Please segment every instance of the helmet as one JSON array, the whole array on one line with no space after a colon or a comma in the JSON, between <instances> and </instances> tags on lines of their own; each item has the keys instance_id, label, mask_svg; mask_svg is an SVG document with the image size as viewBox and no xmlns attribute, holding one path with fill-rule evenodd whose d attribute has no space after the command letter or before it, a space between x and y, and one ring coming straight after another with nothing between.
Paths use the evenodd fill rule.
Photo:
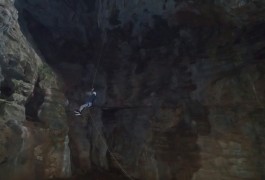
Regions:
<instances>
[{"instance_id":1,"label":"helmet","mask_svg":"<svg viewBox=\"0 0 265 180\"><path fill-rule=\"evenodd\" d=\"M96 94L95 90L92 94L96 95Z\"/></svg>"}]
</instances>

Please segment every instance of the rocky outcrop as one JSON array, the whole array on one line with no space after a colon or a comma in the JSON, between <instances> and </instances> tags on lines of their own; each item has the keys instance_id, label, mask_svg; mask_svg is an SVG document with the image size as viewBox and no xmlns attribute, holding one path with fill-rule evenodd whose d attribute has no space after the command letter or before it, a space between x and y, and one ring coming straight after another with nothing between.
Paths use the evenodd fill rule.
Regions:
<instances>
[{"instance_id":1,"label":"rocky outcrop","mask_svg":"<svg viewBox=\"0 0 265 180\"><path fill-rule=\"evenodd\" d=\"M65 99L57 76L40 58L27 40L21 32L18 23L18 14L11 1L0 1L0 37L1 41L0 46L1 83L0 110L0 125L1 129L0 142L0 179L34 179L40 176L45 178L52 177L66 177L70 176L70 163L65 161L70 160L68 141L68 127L66 123L66 117L64 109L64 105Z\"/></svg>"},{"instance_id":2,"label":"rocky outcrop","mask_svg":"<svg viewBox=\"0 0 265 180\"><path fill-rule=\"evenodd\" d=\"M45 178L62 177L101 179L191 179L195 180L210 179L264 179L264 137L265 79L264 52L264 3L260 1L235 0L231 1L204 1L200 0L188 1L161 0L156 2L148 0L132 1L95 0L90 1L18 0L15 7L19 10L21 27L30 44L20 32L15 9L6 2L2 19L2 37L5 43L0 49L2 82L1 110L2 126L0 153L1 168L0 175L6 179L10 165L15 165L15 175L35 179L41 176ZM73 110L83 103L84 95L92 86L96 88L98 97L93 108L85 110L81 116L74 116ZM41 53L52 69L38 57L32 47ZM66 114L64 110L65 96L69 99ZM54 71L60 74L59 78ZM10 26L14 27L11 32Z\"/></svg>"},{"instance_id":3,"label":"rocky outcrop","mask_svg":"<svg viewBox=\"0 0 265 180\"><path fill-rule=\"evenodd\" d=\"M259 67L262 64L259 64L244 68L240 72L236 72L236 75L231 74L214 82L211 86L207 88L207 95L204 101L204 103L208 110L208 115L211 126L211 132L210 136L198 136L198 143L201 150L200 153L202 168L195 174L194 179L200 179L220 177L230 179L233 177L240 179L263 179L264 175L264 165L259 161L265 158L259 150L263 151L264 147L261 143L264 135L260 133L264 127L261 125L264 114L264 87L260 86L264 80L263 71L264 65L261 72Z\"/></svg>"}]
</instances>

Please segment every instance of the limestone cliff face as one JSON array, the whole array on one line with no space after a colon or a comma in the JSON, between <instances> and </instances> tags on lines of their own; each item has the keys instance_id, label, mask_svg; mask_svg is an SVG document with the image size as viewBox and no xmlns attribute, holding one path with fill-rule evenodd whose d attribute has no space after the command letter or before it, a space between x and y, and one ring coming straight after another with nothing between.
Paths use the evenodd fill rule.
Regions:
<instances>
[{"instance_id":1,"label":"limestone cliff face","mask_svg":"<svg viewBox=\"0 0 265 180\"><path fill-rule=\"evenodd\" d=\"M36 178L71 177L75 179L125 179L129 177L136 179L191 179L195 180L214 179L265 179L264 157L265 127L265 63L263 50L265 46L264 2L256 0L209 1L197 0L192 1L160 0L156 1L146 0L129 1L105 0L80 1L72 0L63 1L45 0L17 0L15 4L19 12L19 21L28 42L19 30L16 12L12 4L3 2L7 16L2 19L2 37L6 42L1 49L2 53L0 78L2 95L1 115L3 127L1 152L3 171L12 164L26 177ZM93 108L84 111L82 116L74 116L73 110L83 103L85 92L94 87L99 95ZM43 56L49 65L43 63L32 47ZM11 58L3 58L15 52L19 54ZM69 102L64 112L65 95ZM15 28L11 31L6 28L13 24ZM60 80L50 67L60 75ZM28 167L36 167L31 171L27 171ZM2 171L0 175L7 175Z\"/></svg>"},{"instance_id":2,"label":"limestone cliff face","mask_svg":"<svg viewBox=\"0 0 265 180\"><path fill-rule=\"evenodd\" d=\"M52 71L40 58L27 40L21 32L18 23L18 13L14 6L12 1L6 1L0 0L0 50L1 82L0 86L1 90L0 101L0 126L1 130L0 137L0 179L38 179L38 177L65 177L69 176L69 171L66 172L64 159L70 158L70 153L67 154L68 149L67 138L68 127L66 123L66 115L64 109L64 95L60 90L60 85L57 77ZM62 157L65 155L69 157Z\"/></svg>"}]
</instances>

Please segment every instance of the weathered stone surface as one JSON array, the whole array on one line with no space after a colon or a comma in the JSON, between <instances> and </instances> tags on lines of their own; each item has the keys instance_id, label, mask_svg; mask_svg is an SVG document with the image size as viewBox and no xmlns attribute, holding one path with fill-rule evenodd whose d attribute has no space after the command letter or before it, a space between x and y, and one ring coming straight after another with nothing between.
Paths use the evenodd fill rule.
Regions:
<instances>
[{"instance_id":1,"label":"weathered stone surface","mask_svg":"<svg viewBox=\"0 0 265 180\"><path fill-rule=\"evenodd\" d=\"M25 121L25 108L23 106L19 105L14 102L4 101L6 100L2 100L0 101L1 111L1 120L4 121L14 120L15 121Z\"/></svg>"},{"instance_id":2,"label":"weathered stone surface","mask_svg":"<svg viewBox=\"0 0 265 180\"><path fill-rule=\"evenodd\" d=\"M0 8L0 63L1 67L0 78L1 84L0 123L4 133L0 133L0 145L1 179L10 179L12 173L19 177L37 179L41 176L45 178L68 177L73 173L73 179L124 179L128 176L137 179L191 179L195 180L212 179L265 179L264 155L265 129L264 118L265 99L264 32L265 5L261 0L223 0L207 1L199 0L187 1L159 0L154 2L150 0L134 1L94 0L90 1L16 0L16 6L19 11L20 23L30 44L20 31L17 21L17 13L10 1L2 1ZM93 108L86 110L77 118L72 111L84 103L85 94L92 86L96 89L98 97ZM41 52L43 57L53 69L41 60L35 51ZM8 166L14 162L16 168L8 174ZM10 144L16 142L16 146L11 148L8 143L9 138L13 139ZM66 115L64 107L68 105ZM61 74L60 78L53 71ZM68 146L68 130L70 149ZM68 99L66 104L65 94Z\"/></svg>"},{"instance_id":3,"label":"weathered stone surface","mask_svg":"<svg viewBox=\"0 0 265 180\"><path fill-rule=\"evenodd\" d=\"M68 130L64 108L65 99L57 75L51 70L47 71L47 66L40 58L20 30L17 11L14 7L13 2L8 0L4 1L0 0L0 65L1 69L0 74L0 124L1 129L0 138L0 179L34 179L41 176L45 179L51 177L68 177L71 175L70 162L69 163L70 155L67 137ZM44 120L42 114L37 111L46 113ZM41 99L45 99L44 103ZM44 122L44 126L40 123Z\"/></svg>"}]
</instances>

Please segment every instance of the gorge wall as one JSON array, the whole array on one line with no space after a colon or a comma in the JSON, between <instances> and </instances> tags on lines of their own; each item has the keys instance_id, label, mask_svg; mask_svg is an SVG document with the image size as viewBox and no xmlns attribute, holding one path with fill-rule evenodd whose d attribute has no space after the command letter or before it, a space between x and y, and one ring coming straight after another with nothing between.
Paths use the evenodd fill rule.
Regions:
<instances>
[{"instance_id":1,"label":"gorge wall","mask_svg":"<svg viewBox=\"0 0 265 180\"><path fill-rule=\"evenodd\" d=\"M7 179L127 179L170 179L185 180L224 179L231 180L242 179L261 180L265 178L264 152L265 132L265 56L264 52L265 14L265 3L257 0L217 0L213 1L201 0L186 1L178 0L160 0L155 2L150 0L127 1L121 0L44 0L0 0L0 66L1 95L0 100L0 179ZM73 110L84 102L85 93L93 86L97 92L97 99L93 108L84 111L82 116L75 116Z\"/></svg>"}]
</instances>

